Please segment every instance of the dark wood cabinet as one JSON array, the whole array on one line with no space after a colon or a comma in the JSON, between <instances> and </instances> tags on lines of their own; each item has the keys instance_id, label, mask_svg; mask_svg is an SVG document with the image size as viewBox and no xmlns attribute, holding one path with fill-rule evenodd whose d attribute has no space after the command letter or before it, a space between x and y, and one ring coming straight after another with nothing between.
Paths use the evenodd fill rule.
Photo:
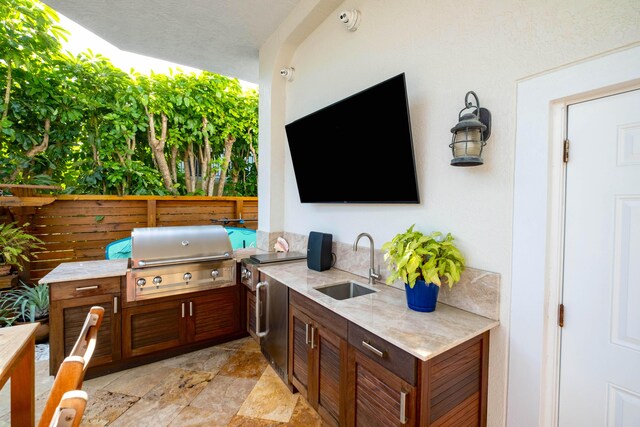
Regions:
<instances>
[{"instance_id":1,"label":"dark wood cabinet","mask_svg":"<svg viewBox=\"0 0 640 427\"><path fill-rule=\"evenodd\" d=\"M102 306L105 310L97 341L96 347L89 366L94 367L106 365L121 360L121 320L120 277L112 278L104 278L88 281L78 281L50 284L50 374L55 375L64 358L69 355L79 335L91 306Z\"/></svg>"},{"instance_id":2,"label":"dark wood cabinet","mask_svg":"<svg viewBox=\"0 0 640 427\"><path fill-rule=\"evenodd\" d=\"M405 351L295 291L289 290L289 380L318 412L327 424L345 426L429 426L433 427L486 426L489 332L485 332L449 350L423 362Z\"/></svg>"},{"instance_id":3,"label":"dark wood cabinet","mask_svg":"<svg viewBox=\"0 0 640 427\"><path fill-rule=\"evenodd\" d=\"M289 380L326 422L332 425L345 425L346 410L347 348L346 334L347 330L347 323L345 319L290 290L290 311L289 315L290 337Z\"/></svg>"},{"instance_id":4,"label":"dark wood cabinet","mask_svg":"<svg viewBox=\"0 0 640 427\"><path fill-rule=\"evenodd\" d=\"M169 300L163 299L125 308L123 325L124 357L134 357L174 348L186 344L207 341L237 332L240 326L239 301L237 286L233 286L194 294L188 298Z\"/></svg>"},{"instance_id":5,"label":"dark wood cabinet","mask_svg":"<svg viewBox=\"0 0 640 427\"><path fill-rule=\"evenodd\" d=\"M372 427L401 426L416 426L416 388L350 345L349 351L348 395L351 399L348 403L348 426Z\"/></svg>"},{"instance_id":6,"label":"dark wood cabinet","mask_svg":"<svg viewBox=\"0 0 640 427\"><path fill-rule=\"evenodd\" d=\"M147 354L176 347L187 343L186 326L185 321L187 313L184 300L175 300L173 301L157 302L133 307L125 308L123 326L123 347L124 357L128 358Z\"/></svg>"},{"instance_id":7,"label":"dark wood cabinet","mask_svg":"<svg viewBox=\"0 0 640 427\"><path fill-rule=\"evenodd\" d=\"M256 333L256 295L255 291L247 290L246 295L247 293L247 318L246 323L247 327L247 331L254 339L258 340Z\"/></svg>"}]
</instances>

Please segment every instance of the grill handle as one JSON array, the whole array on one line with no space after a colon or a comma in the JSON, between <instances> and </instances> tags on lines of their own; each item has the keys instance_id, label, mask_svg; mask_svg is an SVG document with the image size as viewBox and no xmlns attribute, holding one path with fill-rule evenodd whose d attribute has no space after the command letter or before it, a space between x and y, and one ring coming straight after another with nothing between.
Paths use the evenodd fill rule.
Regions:
<instances>
[{"instance_id":1,"label":"grill handle","mask_svg":"<svg viewBox=\"0 0 640 427\"><path fill-rule=\"evenodd\" d=\"M257 282L256 289L256 307L255 311L256 319L256 335L259 337L263 337L267 335L268 331L268 319L266 319L267 323L267 329L263 332L260 331L261 327L260 317L260 308L261 304L260 297L260 288L265 287L267 295L267 304L268 302L268 297L269 287L267 281ZM266 311L268 316L268 308Z\"/></svg>"},{"instance_id":2,"label":"grill handle","mask_svg":"<svg viewBox=\"0 0 640 427\"><path fill-rule=\"evenodd\" d=\"M211 256L207 256L187 258L170 259L150 261L141 260L137 261L137 265L141 267L155 266L162 265L175 264L204 261L215 260L229 259L230 256L229 253L224 253L226 254Z\"/></svg>"}]
</instances>

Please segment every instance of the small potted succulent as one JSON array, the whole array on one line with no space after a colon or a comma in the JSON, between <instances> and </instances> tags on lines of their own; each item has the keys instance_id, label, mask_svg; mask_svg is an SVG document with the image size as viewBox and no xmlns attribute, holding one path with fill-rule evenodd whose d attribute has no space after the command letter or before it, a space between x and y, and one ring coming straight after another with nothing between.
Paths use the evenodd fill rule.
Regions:
<instances>
[{"instance_id":1,"label":"small potted succulent","mask_svg":"<svg viewBox=\"0 0 640 427\"><path fill-rule=\"evenodd\" d=\"M450 288L458 282L465 267L465 260L458 248L454 244L454 237L449 233L445 235L437 231L427 235L414 230L415 223L403 233L397 234L393 239L382 246L382 250L385 251L384 259L391 274L387 279L388 285L400 278L405 284L408 307L414 310L425 312L435 311L439 289L444 280Z\"/></svg>"},{"instance_id":2,"label":"small potted succulent","mask_svg":"<svg viewBox=\"0 0 640 427\"><path fill-rule=\"evenodd\" d=\"M5 276L9 274L12 266L16 266L18 269L22 269L22 261L29 261L27 254L29 250L41 248L42 241L36 237L26 232L25 229L29 224L27 223L22 226L18 226L16 222L0 224L0 276Z\"/></svg>"},{"instance_id":3,"label":"small potted succulent","mask_svg":"<svg viewBox=\"0 0 640 427\"><path fill-rule=\"evenodd\" d=\"M21 281L19 286L5 292L0 296L1 302L0 307L13 312L16 317L12 323L18 324L38 322L39 324L36 334L36 342L42 342L47 340L49 332L49 287L47 283L31 285L28 285Z\"/></svg>"}]
</instances>

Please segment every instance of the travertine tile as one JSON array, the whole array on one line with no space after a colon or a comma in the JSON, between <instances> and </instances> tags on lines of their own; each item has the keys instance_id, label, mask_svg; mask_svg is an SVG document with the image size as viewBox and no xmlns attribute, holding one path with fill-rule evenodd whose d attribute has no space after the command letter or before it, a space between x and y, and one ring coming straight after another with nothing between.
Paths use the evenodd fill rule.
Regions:
<instances>
[{"instance_id":1,"label":"travertine tile","mask_svg":"<svg viewBox=\"0 0 640 427\"><path fill-rule=\"evenodd\" d=\"M251 337L246 337L240 339L217 345L216 347L224 349L241 351L256 352L260 352L261 350L259 345L256 340Z\"/></svg>"},{"instance_id":2,"label":"travertine tile","mask_svg":"<svg viewBox=\"0 0 640 427\"><path fill-rule=\"evenodd\" d=\"M273 427L284 426L287 424L284 423L268 420L242 416L235 416L228 425L228 427Z\"/></svg>"},{"instance_id":3,"label":"travertine tile","mask_svg":"<svg viewBox=\"0 0 640 427\"><path fill-rule=\"evenodd\" d=\"M328 425L323 422L320 416L301 395L300 396L295 407L292 415L287 425L289 427L323 427Z\"/></svg>"},{"instance_id":4,"label":"travertine tile","mask_svg":"<svg viewBox=\"0 0 640 427\"><path fill-rule=\"evenodd\" d=\"M142 397L155 387L171 373L171 370L163 366L154 363L149 365L143 365L129 370L123 371L121 375L105 385L102 389L109 391L138 397Z\"/></svg>"},{"instance_id":5,"label":"travertine tile","mask_svg":"<svg viewBox=\"0 0 640 427\"><path fill-rule=\"evenodd\" d=\"M104 426L112 423L140 399L139 398L118 393L114 393L103 390L97 390L88 394L88 400L83 419L82 426Z\"/></svg>"},{"instance_id":6,"label":"travertine tile","mask_svg":"<svg viewBox=\"0 0 640 427\"><path fill-rule=\"evenodd\" d=\"M267 363L261 353L246 352L238 351L231 356L225 365L223 365L219 372L220 375L245 378L252 378L259 379L267 366Z\"/></svg>"},{"instance_id":7,"label":"travertine tile","mask_svg":"<svg viewBox=\"0 0 640 427\"><path fill-rule=\"evenodd\" d=\"M281 422L288 422L290 419L298 399L299 395L291 393L274 370L270 367L268 367L239 410L237 415L264 419Z\"/></svg>"},{"instance_id":8,"label":"travertine tile","mask_svg":"<svg viewBox=\"0 0 640 427\"><path fill-rule=\"evenodd\" d=\"M170 404L182 406L187 406L206 386L213 377L213 374L207 372L191 371L181 369L169 368L165 368L172 371L155 387L144 396L144 400L152 400L161 402L163 404Z\"/></svg>"},{"instance_id":9,"label":"travertine tile","mask_svg":"<svg viewBox=\"0 0 640 427\"><path fill-rule=\"evenodd\" d=\"M232 355L231 351L222 348L214 347L204 349L200 350L157 362L157 364L167 367L179 368L187 370L208 372L215 375L219 370L229 359Z\"/></svg>"},{"instance_id":10,"label":"travertine tile","mask_svg":"<svg viewBox=\"0 0 640 427\"><path fill-rule=\"evenodd\" d=\"M204 409L191 406L187 406L181 410L169 425L172 427L223 427L227 425L231 417L227 419L222 419L218 413L212 412Z\"/></svg>"},{"instance_id":11,"label":"travertine tile","mask_svg":"<svg viewBox=\"0 0 640 427\"><path fill-rule=\"evenodd\" d=\"M90 379L83 382L82 389L88 393L101 389L124 374L125 371L120 371Z\"/></svg>"},{"instance_id":12,"label":"travertine tile","mask_svg":"<svg viewBox=\"0 0 640 427\"><path fill-rule=\"evenodd\" d=\"M142 398L123 414L110 425L114 427L164 427L170 424L184 407L180 405L152 400Z\"/></svg>"},{"instance_id":13,"label":"travertine tile","mask_svg":"<svg viewBox=\"0 0 640 427\"><path fill-rule=\"evenodd\" d=\"M206 410L216 415L220 425L226 425L237 412L257 382L257 379L230 377L221 375L217 375L213 379L191 403L190 406Z\"/></svg>"}]
</instances>

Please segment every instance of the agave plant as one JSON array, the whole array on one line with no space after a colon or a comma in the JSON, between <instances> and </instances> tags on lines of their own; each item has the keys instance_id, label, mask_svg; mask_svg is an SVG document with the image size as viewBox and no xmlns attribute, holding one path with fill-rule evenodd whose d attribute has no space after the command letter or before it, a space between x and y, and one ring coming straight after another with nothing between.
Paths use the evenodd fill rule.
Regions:
<instances>
[{"instance_id":1,"label":"agave plant","mask_svg":"<svg viewBox=\"0 0 640 427\"><path fill-rule=\"evenodd\" d=\"M32 235L26 232L25 229L29 224L27 223L22 226L17 225L17 222L0 224L0 265L14 265L22 270L21 261L28 261L29 259L25 253L26 252L33 249L41 249L44 242Z\"/></svg>"},{"instance_id":2,"label":"agave plant","mask_svg":"<svg viewBox=\"0 0 640 427\"><path fill-rule=\"evenodd\" d=\"M17 315L18 320L32 322L39 319L49 316L49 288L48 284L37 284L32 286L28 285L21 281L19 287L9 290L2 295L2 302L1 307L10 310Z\"/></svg>"}]
</instances>

